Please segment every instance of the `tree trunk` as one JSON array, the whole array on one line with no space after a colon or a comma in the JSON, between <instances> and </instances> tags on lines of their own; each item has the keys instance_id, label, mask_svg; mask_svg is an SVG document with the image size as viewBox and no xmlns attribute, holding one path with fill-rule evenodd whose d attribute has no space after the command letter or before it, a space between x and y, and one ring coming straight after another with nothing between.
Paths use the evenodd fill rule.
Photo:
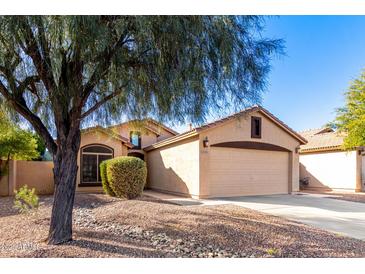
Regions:
<instances>
[{"instance_id":1,"label":"tree trunk","mask_svg":"<svg viewBox=\"0 0 365 274\"><path fill-rule=\"evenodd\" d=\"M77 172L78 168L77 163L77 156L80 143L80 134L79 132L70 140L65 141L66 145L59 144L59 148L56 155L54 157L54 180L55 186L54 199L48 240L48 244L60 244L72 240L72 214L75 195Z\"/></svg>"}]
</instances>

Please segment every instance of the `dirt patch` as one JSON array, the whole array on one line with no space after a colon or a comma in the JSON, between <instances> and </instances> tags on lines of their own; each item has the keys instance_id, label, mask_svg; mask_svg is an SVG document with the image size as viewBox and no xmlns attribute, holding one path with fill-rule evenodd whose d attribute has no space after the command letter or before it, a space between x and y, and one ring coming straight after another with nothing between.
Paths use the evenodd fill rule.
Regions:
<instances>
[{"instance_id":1,"label":"dirt patch","mask_svg":"<svg viewBox=\"0 0 365 274\"><path fill-rule=\"evenodd\" d=\"M365 242L331 233L289 220L230 205L210 206L179 206L146 196L133 200L120 200L100 194L76 194L74 214L74 240L66 244L57 246L45 245L51 212L52 197L47 196L41 197L41 205L37 213L26 215L17 214L12 208L12 198L0 198L0 257L198 257L202 258L207 257L365 257Z\"/></svg>"}]
</instances>

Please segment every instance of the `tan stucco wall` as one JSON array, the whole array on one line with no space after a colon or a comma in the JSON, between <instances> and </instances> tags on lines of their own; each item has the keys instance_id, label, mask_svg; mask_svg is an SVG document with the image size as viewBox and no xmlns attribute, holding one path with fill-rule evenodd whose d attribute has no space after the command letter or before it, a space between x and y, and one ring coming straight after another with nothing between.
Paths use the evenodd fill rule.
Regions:
<instances>
[{"instance_id":1,"label":"tan stucco wall","mask_svg":"<svg viewBox=\"0 0 365 274\"><path fill-rule=\"evenodd\" d=\"M346 189L353 190L356 188L357 172L357 155L356 151L352 151L348 152L332 152L320 153L300 154L300 178L310 177L309 187L316 188Z\"/></svg>"},{"instance_id":2,"label":"tan stucco wall","mask_svg":"<svg viewBox=\"0 0 365 274\"><path fill-rule=\"evenodd\" d=\"M97 131L92 131L94 132L89 132L82 134L81 140L80 151L85 145L96 144L101 144L110 147L114 150L114 157L122 156L126 156L128 152L128 148L119 140L111 137L110 135ZM80 154L79 152L77 163L79 167L77 177L77 186L76 191L87 192L91 191L92 192L102 192L102 187L84 187L86 186L79 187L80 179Z\"/></svg>"},{"instance_id":3,"label":"tan stucco wall","mask_svg":"<svg viewBox=\"0 0 365 274\"><path fill-rule=\"evenodd\" d=\"M147 187L154 189L196 197L199 195L199 141L198 137L184 140L165 147L164 147L148 152L147 157L148 179Z\"/></svg>"},{"instance_id":4,"label":"tan stucco wall","mask_svg":"<svg viewBox=\"0 0 365 274\"><path fill-rule=\"evenodd\" d=\"M1 179L0 186L0 195L12 195L14 190L17 189L26 184L30 187L34 187L37 191L38 194L52 194L54 190L53 167L53 162L49 161L10 161L8 175ZM114 151L114 157L127 155L128 149L121 141L111 137L107 134L96 131L92 132L83 133L81 139L81 144L80 149L85 146L91 144L102 144L111 147ZM77 175L76 187L76 191L83 192L101 192L103 191L101 186L86 187L79 187L80 179L80 154L79 152L77 163L79 167Z\"/></svg>"},{"instance_id":5,"label":"tan stucco wall","mask_svg":"<svg viewBox=\"0 0 365 274\"><path fill-rule=\"evenodd\" d=\"M291 151L289 157L290 162L289 165L289 173L292 191L299 191L299 155L294 150L300 145L299 141L284 130L280 128L274 123L260 113L255 113L249 114L225 123L221 125L200 133L200 195L203 197L210 197L209 182L209 155L210 147L206 148L203 147L203 140L207 137L210 145L211 145L223 142L238 141L255 141L277 145L285 148ZM259 139L251 138L251 116L262 117L262 137Z\"/></svg>"},{"instance_id":6,"label":"tan stucco wall","mask_svg":"<svg viewBox=\"0 0 365 274\"><path fill-rule=\"evenodd\" d=\"M9 168L9 194L13 195L14 190L17 190L24 185L28 185L29 188L35 188L37 194L52 194L54 190L53 175L53 162L49 161L10 161Z\"/></svg>"}]
</instances>

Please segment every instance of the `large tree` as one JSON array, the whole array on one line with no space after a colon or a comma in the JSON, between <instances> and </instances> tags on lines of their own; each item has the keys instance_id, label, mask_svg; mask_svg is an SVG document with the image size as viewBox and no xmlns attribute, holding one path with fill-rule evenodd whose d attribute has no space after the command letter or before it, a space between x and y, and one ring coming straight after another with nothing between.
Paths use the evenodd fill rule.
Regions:
<instances>
[{"instance_id":1,"label":"large tree","mask_svg":"<svg viewBox=\"0 0 365 274\"><path fill-rule=\"evenodd\" d=\"M365 146L365 71L360 76L360 77L354 80L351 84L348 91L345 93L346 99L345 106L337 109L336 111L337 113L335 120L331 125L340 131L346 134L344 141L344 149L352 149L359 146Z\"/></svg>"},{"instance_id":2,"label":"large tree","mask_svg":"<svg viewBox=\"0 0 365 274\"><path fill-rule=\"evenodd\" d=\"M44 140L48 149L53 156L55 191L48 241L52 245L72 240L72 211L75 193L77 168L77 155L80 144L80 128L83 122L107 117L113 120L123 114L136 118L151 116L164 121L168 120L184 122L186 118L194 122L202 121L212 108L216 111L228 107L241 107L249 103L258 102L264 87L271 56L282 49L282 41L262 37L262 18L249 16L15 16L0 18L0 92L10 106L23 116Z\"/></svg>"}]
</instances>

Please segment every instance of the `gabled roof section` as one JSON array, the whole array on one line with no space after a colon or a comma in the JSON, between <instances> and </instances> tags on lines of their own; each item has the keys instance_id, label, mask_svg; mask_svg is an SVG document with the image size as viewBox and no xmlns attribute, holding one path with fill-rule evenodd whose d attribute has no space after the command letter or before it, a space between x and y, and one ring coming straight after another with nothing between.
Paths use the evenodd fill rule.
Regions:
<instances>
[{"instance_id":1,"label":"gabled roof section","mask_svg":"<svg viewBox=\"0 0 365 274\"><path fill-rule=\"evenodd\" d=\"M315 135L326 133L333 132L335 131L332 128L328 127L322 127L324 128L310 129L299 132L300 135L307 139Z\"/></svg>"},{"instance_id":2,"label":"gabled roof section","mask_svg":"<svg viewBox=\"0 0 365 274\"><path fill-rule=\"evenodd\" d=\"M169 127L168 127L165 125L151 118L149 118L146 120L162 128L168 132L174 135L178 135L179 133Z\"/></svg>"},{"instance_id":3,"label":"gabled roof section","mask_svg":"<svg viewBox=\"0 0 365 274\"><path fill-rule=\"evenodd\" d=\"M127 147L132 148L133 146L129 141L128 139L118 134L111 129L102 127L100 126L96 126L87 128L81 130L81 133L85 133L89 132L96 131L106 134L120 141L126 145Z\"/></svg>"},{"instance_id":4,"label":"gabled roof section","mask_svg":"<svg viewBox=\"0 0 365 274\"><path fill-rule=\"evenodd\" d=\"M160 135L160 133L157 128L161 128L175 136L176 135L180 134L174 130L155 120L151 118L146 118L148 119L140 120L131 120L108 127L108 128L112 128L135 122L146 122L146 125L144 125L145 128L150 131L156 134L156 135ZM148 123L152 124L156 126L156 129L154 126L148 125Z\"/></svg>"},{"instance_id":5,"label":"gabled roof section","mask_svg":"<svg viewBox=\"0 0 365 274\"><path fill-rule=\"evenodd\" d=\"M336 132L332 129L328 127L323 128L307 130L300 133L308 139L308 143L300 147L300 153L307 153L312 152L327 151L342 150L343 143L346 136L346 134L342 133Z\"/></svg>"},{"instance_id":6,"label":"gabled roof section","mask_svg":"<svg viewBox=\"0 0 365 274\"><path fill-rule=\"evenodd\" d=\"M148 151L188 138L195 136L202 132L223 124L236 118L255 112L259 112L277 125L296 139L302 144L306 144L307 140L288 126L264 108L258 105L251 107L226 117L204 125L200 126L188 131L166 139L150 146L145 148L146 151Z\"/></svg>"}]
</instances>

